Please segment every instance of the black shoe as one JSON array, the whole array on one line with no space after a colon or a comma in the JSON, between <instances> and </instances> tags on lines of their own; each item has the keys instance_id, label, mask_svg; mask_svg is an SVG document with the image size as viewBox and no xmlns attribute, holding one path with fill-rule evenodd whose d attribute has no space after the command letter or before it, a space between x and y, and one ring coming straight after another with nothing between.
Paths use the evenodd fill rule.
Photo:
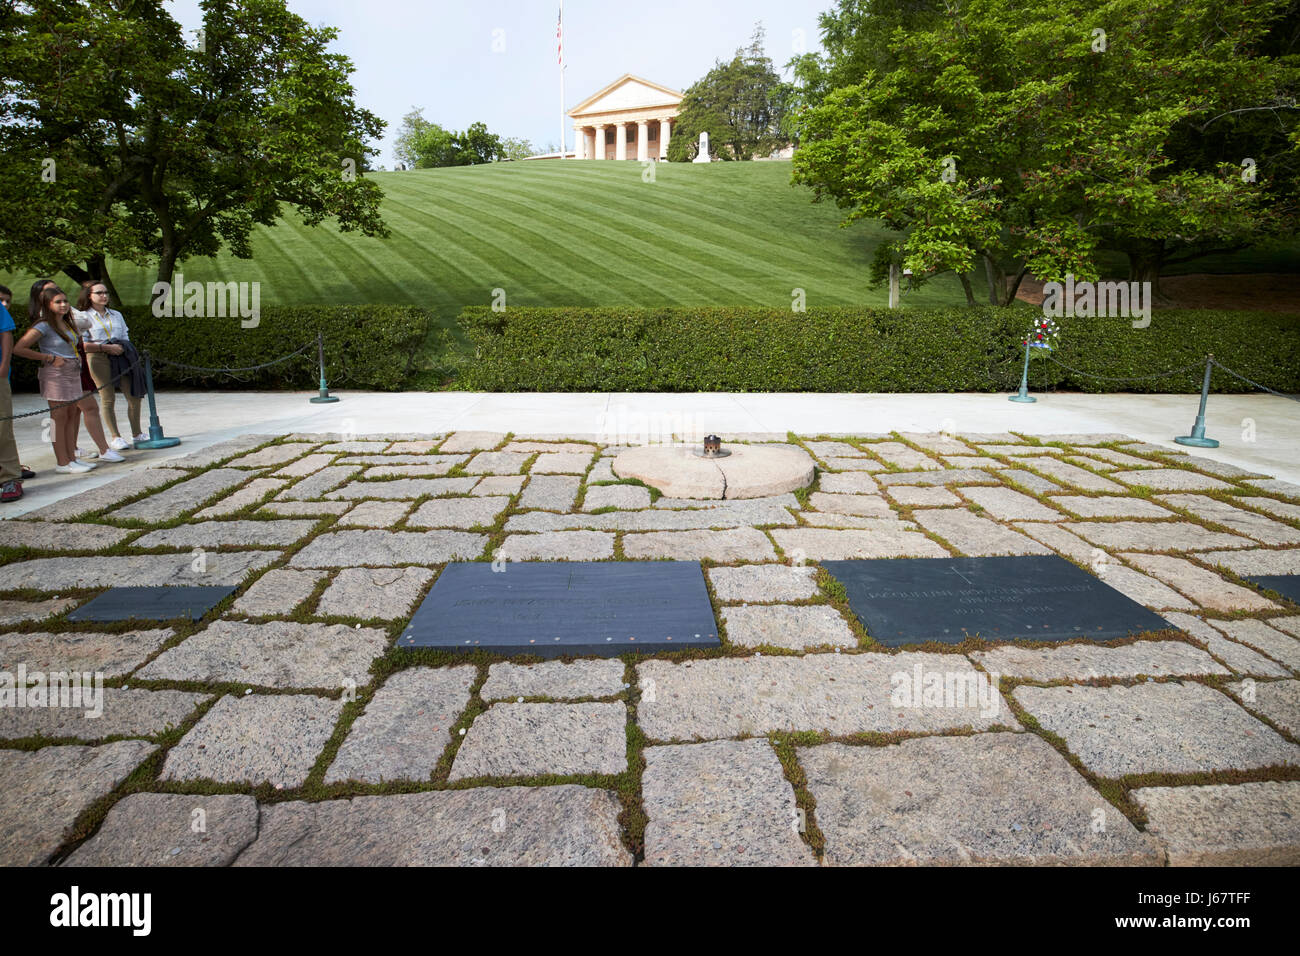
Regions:
<instances>
[{"instance_id":1,"label":"black shoe","mask_svg":"<svg viewBox=\"0 0 1300 956\"><path fill-rule=\"evenodd\" d=\"M22 480L27 480L35 477L36 473L25 466L21 466L21 474L20 476Z\"/></svg>"}]
</instances>

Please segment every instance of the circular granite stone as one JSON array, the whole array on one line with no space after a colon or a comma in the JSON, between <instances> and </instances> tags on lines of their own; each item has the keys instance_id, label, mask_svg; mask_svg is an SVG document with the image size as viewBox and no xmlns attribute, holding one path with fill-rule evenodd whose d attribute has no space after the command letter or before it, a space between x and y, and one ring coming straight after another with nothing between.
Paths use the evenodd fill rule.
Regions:
<instances>
[{"instance_id":1,"label":"circular granite stone","mask_svg":"<svg viewBox=\"0 0 1300 956\"><path fill-rule=\"evenodd\" d=\"M794 446L777 444L733 444L724 446L733 453L726 458L706 459L694 455L695 445L663 445L635 447L621 452L613 462L613 471L618 477L639 479L669 497L693 499L742 499L777 495L808 486L814 479L814 461L806 452Z\"/></svg>"}]
</instances>

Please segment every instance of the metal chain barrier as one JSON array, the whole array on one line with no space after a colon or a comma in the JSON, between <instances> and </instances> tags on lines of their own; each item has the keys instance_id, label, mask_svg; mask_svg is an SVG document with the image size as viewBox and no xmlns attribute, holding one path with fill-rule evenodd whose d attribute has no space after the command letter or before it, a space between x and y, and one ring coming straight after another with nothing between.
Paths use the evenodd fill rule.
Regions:
<instances>
[{"instance_id":1,"label":"metal chain barrier","mask_svg":"<svg viewBox=\"0 0 1300 956\"><path fill-rule=\"evenodd\" d=\"M1223 365L1212 357L1209 360L1212 365L1229 374L1257 388L1277 396L1290 400L1300 402L1300 397L1280 392L1263 385Z\"/></svg>"},{"instance_id":2,"label":"metal chain barrier","mask_svg":"<svg viewBox=\"0 0 1300 956\"><path fill-rule=\"evenodd\" d=\"M119 380L133 371L144 358L137 352L137 358L125 369L112 377L104 385L92 390L85 392L77 398L69 401L55 403L60 408L75 404L88 397L97 394L105 388L116 388ZM48 414L54 409L48 404L45 408L1 418L0 421L9 421Z\"/></svg>"},{"instance_id":3,"label":"metal chain barrier","mask_svg":"<svg viewBox=\"0 0 1300 956\"><path fill-rule=\"evenodd\" d=\"M1150 375L1115 377L1097 375L1073 368L1057 360L1049 354L1045 357L1055 364L1075 374L1104 381L1126 382L1135 381L1146 381L1168 377L1186 372L1192 369L1198 369L1202 367L1202 363L1198 362L1176 369Z\"/></svg>"},{"instance_id":4,"label":"metal chain barrier","mask_svg":"<svg viewBox=\"0 0 1300 956\"><path fill-rule=\"evenodd\" d=\"M256 371L282 363L293 358L316 345L316 341L311 341L293 352L268 362L253 366L238 368L216 368L198 367L159 358L150 353L150 360L156 364L184 370L216 374L238 374Z\"/></svg>"}]
</instances>

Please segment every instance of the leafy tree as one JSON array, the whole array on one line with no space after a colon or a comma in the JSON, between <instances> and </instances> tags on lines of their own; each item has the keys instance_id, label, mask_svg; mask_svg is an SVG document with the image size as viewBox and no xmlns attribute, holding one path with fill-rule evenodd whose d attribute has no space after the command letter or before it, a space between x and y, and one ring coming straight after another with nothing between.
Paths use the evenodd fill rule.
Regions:
<instances>
[{"instance_id":1,"label":"leafy tree","mask_svg":"<svg viewBox=\"0 0 1300 956\"><path fill-rule=\"evenodd\" d=\"M409 168L435 168L470 165L492 162L504 157L504 147L499 136L489 133L484 123L477 122L461 133L450 131L425 119L421 109L414 109L404 117L402 127L394 146L394 155Z\"/></svg>"},{"instance_id":2,"label":"leafy tree","mask_svg":"<svg viewBox=\"0 0 1300 956\"><path fill-rule=\"evenodd\" d=\"M156 261L158 281L169 281L181 257L213 255L224 246L239 258L249 258L252 227L275 224L287 203L311 226L333 217L342 230L387 235L379 213L380 189L363 177L367 139L381 134L384 123L354 104L348 59L326 50L337 31L313 28L286 8L284 0L202 0L202 38L190 44L159 0L37 0L24 5L4 4L0 68L5 94L0 100L0 141L6 160L0 167L0 200L24 207L18 228L2 230L0 262L47 272L60 267L76 280L89 274L108 281L106 257ZM54 159L57 177L46 181L37 176L44 158Z\"/></svg>"},{"instance_id":3,"label":"leafy tree","mask_svg":"<svg viewBox=\"0 0 1300 956\"><path fill-rule=\"evenodd\" d=\"M522 160L537 154L537 150L528 139L513 137L506 137L501 140L501 150L499 158L506 160Z\"/></svg>"},{"instance_id":4,"label":"leafy tree","mask_svg":"<svg viewBox=\"0 0 1300 956\"><path fill-rule=\"evenodd\" d=\"M781 80L763 50L764 32L761 23L756 28L748 49L738 49L730 62L720 62L684 94L669 147L669 161L688 161L696 156L700 132L708 131L711 151L719 158L727 160L746 160L769 153L787 140L783 133L792 88Z\"/></svg>"}]
</instances>

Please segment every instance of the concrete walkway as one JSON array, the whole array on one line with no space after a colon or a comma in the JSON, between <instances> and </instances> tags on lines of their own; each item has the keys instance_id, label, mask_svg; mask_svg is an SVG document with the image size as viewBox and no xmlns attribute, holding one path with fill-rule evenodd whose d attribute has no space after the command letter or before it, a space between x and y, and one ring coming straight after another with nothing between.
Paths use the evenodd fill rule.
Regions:
<instances>
[{"instance_id":1,"label":"concrete walkway","mask_svg":"<svg viewBox=\"0 0 1300 956\"><path fill-rule=\"evenodd\" d=\"M245 433L335 432L349 434L486 430L524 434L599 438L610 443L672 440L673 436L750 433L823 435L883 432L984 432L1009 430L1035 436L1064 433L1121 433L1175 449L1172 437L1189 433L1198 406L1196 395L1042 394L1036 404L1010 403L1006 394L602 393L343 392L339 404L309 405L310 393L262 392L172 392L158 395L159 415L167 435L183 439L175 449L128 453L129 463L105 465L85 476L54 475L52 450L42 436L42 416L17 420L15 431L24 463L40 474L24 486L28 497L0 512L8 518L104 483L138 466L189 453ZM1206 433L1221 442L1220 449L1194 449L1195 454L1300 484L1300 402L1269 395L1211 395ZM15 414L41 408L38 395L15 395ZM83 430L81 447L90 445Z\"/></svg>"}]
</instances>

